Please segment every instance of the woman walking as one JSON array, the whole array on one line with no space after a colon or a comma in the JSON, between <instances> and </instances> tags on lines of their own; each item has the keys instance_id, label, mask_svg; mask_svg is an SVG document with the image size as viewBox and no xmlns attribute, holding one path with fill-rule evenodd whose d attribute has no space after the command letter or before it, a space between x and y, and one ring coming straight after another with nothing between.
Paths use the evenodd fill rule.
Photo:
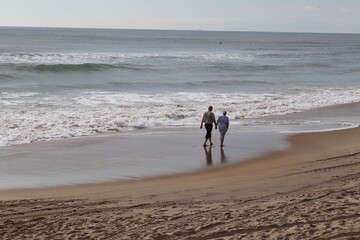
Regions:
<instances>
[{"instance_id":1,"label":"woman walking","mask_svg":"<svg viewBox=\"0 0 360 240\"><path fill-rule=\"evenodd\" d=\"M221 147L224 147L224 141L225 135L229 127L229 118L225 115L227 115L227 112L225 111L223 111L223 115L218 117L217 124L219 129L220 135Z\"/></svg>"}]
</instances>

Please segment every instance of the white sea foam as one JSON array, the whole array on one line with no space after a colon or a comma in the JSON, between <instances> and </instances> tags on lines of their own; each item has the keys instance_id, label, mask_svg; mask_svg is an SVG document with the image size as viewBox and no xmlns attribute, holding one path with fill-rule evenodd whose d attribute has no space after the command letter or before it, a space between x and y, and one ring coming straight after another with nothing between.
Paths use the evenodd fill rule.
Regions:
<instances>
[{"instance_id":1,"label":"white sea foam","mask_svg":"<svg viewBox=\"0 0 360 240\"><path fill-rule=\"evenodd\" d=\"M208 105L213 103L215 115L219 115L223 109L226 109L233 124L248 124L248 120L264 116L279 115L325 106L359 101L360 89L333 89L320 89L288 91L280 93L261 94L236 92L230 93L193 93L189 92L146 94L126 93L99 91L75 91L67 95L49 96L32 93L13 94L8 92L1 94L0 127L0 146L18 144L60 138L66 138L78 136L84 136L117 131L125 131L142 128L154 128L174 126L198 126L203 112L206 111Z\"/></svg>"},{"instance_id":2,"label":"white sea foam","mask_svg":"<svg viewBox=\"0 0 360 240\"><path fill-rule=\"evenodd\" d=\"M23 64L71 64L94 63L102 63L106 62L111 63L115 59L117 60L125 58L126 56L122 54L89 53L2 53L0 56L0 63Z\"/></svg>"},{"instance_id":3,"label":"white sea foam","mask_svg":"<svg viewBox=\"0 0 360 240\"><path fill-rule=\"evenodd\" d=\"M201 60L213 62L214 61L226 61L247 62L253 60L254 58L253 54L239 52L237 53L200 53L202 52L194 53L180 52L148 53L67 53L52 53L0 53L0 64L82 64L86 63L117 64L122 63L125 61L133 61L153 59L170 59L198 61Z\"/></svg>"}]
</instances>

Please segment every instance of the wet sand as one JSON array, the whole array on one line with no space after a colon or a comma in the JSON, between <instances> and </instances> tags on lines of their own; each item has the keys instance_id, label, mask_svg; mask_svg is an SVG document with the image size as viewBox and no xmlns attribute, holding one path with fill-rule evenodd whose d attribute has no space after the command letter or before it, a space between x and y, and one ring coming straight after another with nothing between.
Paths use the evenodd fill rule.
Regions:
<instances>
[{"instance_id":1,"label":"wet sand","mask_svg":"<svg viewBox=\"0 0 360 240\"><path fill-rule=\"evenodd\" d=\"M205 134L205 130L180 128L176 129L142 130L129 133L119 133L51 141L33 143L0 148L0 190L18 188L29 188L105 182L117 180L126 180L196 171L205 168L220 165L226 163L233 163L274 150L288 147L285 134L261 131L253 132L241 130L237 131L233 128L227 135L226 147L222 149L219 146L219 131L213 131L213 139L215 144L212 148L208 147L204 149L202 145Z\"/></svg>"},{"instance_id":2,"label":"wet sand","mask_svg":"<svg viewBox=\"0 0 360 240\"><path fill-rule=\"evenodd\" d=\"M0 239L359 239L360 214L359 207L360 201L360 128L335 131L299 134L289 137L290 149L277 151L249 161L234 163L208 168L197 172L99 184L88 184L63 187L1 191L0 196L1 201L0 221Z\"/></svg>"}]
</instances>

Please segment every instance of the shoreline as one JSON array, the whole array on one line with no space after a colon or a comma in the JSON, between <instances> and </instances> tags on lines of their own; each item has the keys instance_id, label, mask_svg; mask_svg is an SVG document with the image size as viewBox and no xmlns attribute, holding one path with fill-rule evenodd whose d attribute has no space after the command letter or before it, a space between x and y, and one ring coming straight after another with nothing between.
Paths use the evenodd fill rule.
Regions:
<instances>
[{"instance_id":1,"label":"shoreline","mask_svg":"<svg viewBox=\"0 0 360 240\"><path fill-rule=\"evenodd\" d=\"M291 144L290 148L273 152L247 161L210 168L194 173L187 173L129 181L120 181L108 183L79 185L64 187L0 191L1 207L0 225L4 231L0 237L10 239L14 236L25 236L30 238L35 236L56 237L66 236L102 239L131 239L138 238L204 239L221 238L256 239L265 238L282 239L286 238L299 239L346 239L346 236L360 237L357 228L360 222L358 207L360 203L360 143L360 127L351 129L323 132L297 134L289 137ZM32 228L24 235L24 230L29 223L33 223Z\"/></svg>"},{"instance_id":2,"label":"shoreline","mask_svg":"<svg viewBox=\"0 0 360 240\"><path fill-rule=\"evenodd\" d=\"M0 190L16 188L30 188L108 182L118 180L129 180L140 179L157 176L177 174L185 172L192 172L219 165L241 161L273 150L284 149L287 145L284 134L280 134L269 132L237 132L233 129L228 133L226 147L222 149L217 145L219 136L218 131L214 131L215 145L211 148L204 149L202 146L204 131L191 129L173 129L157 131L140 131L132 133L116 134L42 142L14 146L3 148L0 154L0 173L1 177Z\"/></svg>"},{"instance_id":3,"label":"shoreline","mask_svg":"<svg viewBox=\"0 0 360 240\"><path fill-rule=\"evenodd\" d=\"M36 197L37 198L42 195L46 198L53 197L68 198L63 191L67 191L71 192L76 191L75 195L69 198L78 198L83 194L90 199L103 199L92 190L103 188L111 188L117 186L131 188L131 185L154 184L162 182L178 180L185 180L184 183L190 181L183 178L198 179L206 178L206 182L210 176L219 177L228 173L234 174L235 171L240 170L244 174L240 178L246 177L250 179L260 180L259 175L272 169L275 170L278 164L285 164L280 169L296 164L316 159L327 158L337 153L337 147L341 150L345 147L356 147L360 148L353 139L360 139L355 133L360 133L360 127L328 131L307 132L291 135L287 138L290 143L290 147L282 150L275 150L253 157L245 159L242 161L234 162L223 165L212 166L211 168L204 168L194 171L163 175L134 179L117 180L97 183L91 183L44 187L34 188L24 188L0 190L0 201L5 200L16 199ZM338 144L336 139L339 135L341 136L346 135L348 139L340 139L347 144ZM112 199L113 198L105 195L104 199ZM245 172L251 169L251 175ZM213 183L215 181L210 179L209 183ZM315 146L311 146L311 142L313 142ZM288 158L290 162L284 161ZM258 174L252 175L255 171ZM312 141L311 138L317 139ZM79 194L78 190L83 193ZM307 152L299 152L303 150ZM87 190L90 194L86 194ZM326 137L331 135L331 138ZM229 176L224 177L229 179Z\"/></svg>"},{"instance_id":4,"label":"shoreline","mask_svg":"<svg viewBox=\"0 0 360 240\"><path fill-rule=\"evenodd\" d=\"M197 171L210 166L214 167L224 162L231 163L252 159L270 152L286 149L289 144L286 140L287 136L305 133L333 131L341 129L351 129L357 122L358 117L355 113L360 111L360 103L352 103L325 107L286 115L270 116L244 122L244 126L233 124L226 138L224 151L220 151L216 146L208 155L199 144L203 138L203 131L188 127L172 128L146 129L130 132L115 133L46 141L35 142L30 144L14 145L0 148L0 176L1 174L0 190L8 189L31 188L105 182L120 180L138 179ZM292 122L296 118L296 125L283 125L288 121ZM218 131L214 131L215 144L219 138ZM248 127L251 121L255 121L255 127ZM300 123L314 123L314 125L304 125ZM319 125L315 122L325 123ZM340 122L344 124L334 124Z\"/></svg>"}]
</instances>

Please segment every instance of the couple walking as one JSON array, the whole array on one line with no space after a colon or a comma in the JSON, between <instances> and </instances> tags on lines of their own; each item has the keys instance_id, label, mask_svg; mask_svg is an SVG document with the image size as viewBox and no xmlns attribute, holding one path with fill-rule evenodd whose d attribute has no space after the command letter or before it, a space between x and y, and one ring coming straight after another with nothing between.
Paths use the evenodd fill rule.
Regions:
<instances>
[{"instance_id":1,"label":"couple walking","mask_svg":"<svg viewBox=\"0 0 360 240\"><path fill-rule=\"evenodd\" d=\"M224 141L225 135L229 127L229 118L226 116L227 112L223 110L223 115L219 117L217 121L216 121L214 113L212 112L213 108L212 106L208 106L208 111L203 114L203 117L201 122L200 129L204 128L203 127L204 122L206 131L204 146L208 145L207 144L208 139L211 147L213 144L211 138L211 133L213 128L213 124L215 125L215 129L219 128L221 145L219 146L223 147L224 145Z\"/></svg>"}]
</instances>

